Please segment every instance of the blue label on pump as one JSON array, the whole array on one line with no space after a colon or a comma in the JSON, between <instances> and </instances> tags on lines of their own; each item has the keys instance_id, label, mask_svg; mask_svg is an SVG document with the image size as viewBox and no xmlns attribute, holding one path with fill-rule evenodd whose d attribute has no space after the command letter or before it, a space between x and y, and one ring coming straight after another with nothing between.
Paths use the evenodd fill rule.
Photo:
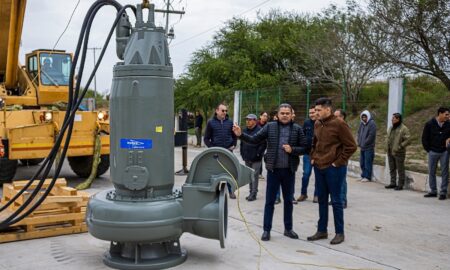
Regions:
<instances>
[{"instance_id":1,"label":"blue label on pump","mask_svg":"<svg viewBox=\"0 0 450 270\"><path fill-rule=\"evenodd\" d=\"M152 140L150 139L121 139L120 142L120 147L124 149L151 149L152 147Z\"/></svg>"}]
</instances>

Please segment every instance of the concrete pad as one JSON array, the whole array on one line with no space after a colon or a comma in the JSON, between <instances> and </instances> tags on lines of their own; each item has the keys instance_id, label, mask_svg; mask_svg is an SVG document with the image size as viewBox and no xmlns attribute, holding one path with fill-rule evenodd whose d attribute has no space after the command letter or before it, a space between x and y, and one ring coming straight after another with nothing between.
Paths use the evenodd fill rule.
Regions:
<instances>
[{"instance_id":1,"label":"concrete pad","mask_svg":"<svg viewBox=\"0 0 450 270\"><path fill-rule=\"evenodd\" d=\"M173 269L449 269L450 261L449 253L450 239L450 200L439 201L435 198L425 199L422 193L410 191L398 191L386 190L381 184L357 182L353 177L348 179L348 207L345 211L346 240L342 245L332 246L328 243L334 235L332 211L330 206L329 239L312 242L306 241L306 237L315 233L318 216L318 205L311 203L315 177L311 177L309 190L310 198L306 201L294 206L294 229L300 236L300 240L293 240L283 236L283 204L278 204L275 209L274 221L271 241L262 243L276 259L263 250L260 257L258 242L251 237L240 214L236 200L230 200L228 235L225 249L221 249L218 241L205 239L189 234L183 234L180 245L188 251L188 261ZM0 269L110 269L102 264L102 254L110 247L108 242L98 240L86 233L81 234L0 244ZM265 180L260 180L258 199L253 202L248 202L244 199L248 194L248 186L240 189L240 207L249 227L255 234L258 240L261 235L265 192ZM95 181L89 192L94 193L105 189L112 188L108 172L105 176ZM69 178L71 187L82 182L65 166L61 176ZM21 168L17 178L24 179L31 176L36 167ZM175 170L181 169L181 149L176 149ZM189 163L203 149L189 149ZM180 188L186 177L176 176L176 187ZM296 192L300 190L301 176L299 172L296 178Z\"/></svg>"}]
</instances>

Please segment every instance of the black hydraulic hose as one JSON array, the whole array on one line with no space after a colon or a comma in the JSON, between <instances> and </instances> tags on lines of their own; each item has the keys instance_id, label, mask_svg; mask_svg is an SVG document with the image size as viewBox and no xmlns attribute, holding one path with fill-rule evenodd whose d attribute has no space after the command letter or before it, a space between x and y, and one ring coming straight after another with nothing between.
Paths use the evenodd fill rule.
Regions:
<instances>
[{"instance_id":1,"label":"black hydraulic hose","mask_svg":"<svg viewBox=\"0 0 450 270\"><path fill-rule=\"evenodd\" d=\"M118 23L120 19L120 18L127 8L134 8L134 6L130 5L125 5L122 9L118 11L116 18L112 26L103 46L103 48L100 54L97 62L88 80L87 84L83 90L82 93L83 98L88 89L88 87L94 78L96 72L102 60L108 46L111 38ZM82 98L80 98L77 103L76 106L77 107L81 104L82 100ZM87 47L87 42L86 45Z\"/></svg>"},{"instance_id":2,"label":"black hydraulic hose","mask_svg":"<svg viewBox=\"0 0 450 270\"><path fill-rule=\"evenodd\" d=\"M60 147L62 139L64 135L65 131L65 126L67 126L68 121L69 117L69 113L65 113L64 126L59 135L52 152L49 154L50 162L41 180L34 191L28 199L23 206L27 206L34 198L42 186L53 164L55 158ZM99 8L104 5L106 1L99 1L92 6L87 15L86 18L92 18L93 10L98 11ZM73 84L69 86L69 96L68 111L72 111L73 103ZM81 44L82 39L80 39L76 54L75 59L72 65L71 72L75 71L75 68L77 61L79 53L79 48ZM16 215L23 210L20 208L16 211L6 220L2 223L10 221L10 219L16 216ZM80 36L84 36L86 31L86 20L85 18L83 25ZM22 191L30 186L35 177L33 177L28 184ZM46 162L41 168L38 173L40 173L44 167L48 162ZM73 73L72 73L71 80L73 77ZM46 161L49 161L48 157ZM12 203L13 200L9 201ZM82 64L84 65L84 60Z\"/></svg>"},{"instance_id":3,"label":"black hydraulic hose","mask_svg":"<svg viewBox=\"0 0 450 270\"><path fill-rule=\"evenodd\" d=\"M40 181L44 182L50 170L53 165L54 160L60 147L62 137L61 140L57 140L51 150L48 156L44 160L42 164L38 170L24 187L12 198L4 205L0 208L0 212L4 210L9 207L12 203L16 201L19 196L23 194L23 192L27 190L35 180L41 174L43 169L47 166L47 170L45 171L41 180ZM75 70L77 63L82 41L86 31L86 25L89 21L85 19L82 26L79 37L79 40L71 67L71 76L69 76L69 90L67 111L71 111L73 104L74 95L73 94L73 81ZM86 18L90 18L95 9L98 11L97 7L102 6L107 2L111 2L107 0L100 0L93 4L90 8L87 13ZM69 118L69 113L66 113L64 118L63 123L67 122ZM61 136L63 137L64 132L60 132ZM36 196L32 196L33 198Z\"/></svg>"},{"instance_id":4,"label":"black hydraulic hose","mask_svg":"<svg viewBox=\"0 0 450 270\"><path fill-rule=\"evenodd\" d=\"M38 183L36 187L28 199L13 213L6 219L0 223L0 229L1 225L6 226L13 224L12 220L18 215L33 201L35 197L39 192L43 185L50 171L56 157L66 130L67 125L72 126L69 129L70 133L67 134L66 141L63 151L68 145L69 137L71 137L71 132L73 124L73 120L70 119L70 115L67 111L64 120L63 125L52 150L54 150L49 154L50 159L42 178ZM69 86L69 105L70 109L69 112L76 108L73 104L73 86ZM52 180L47 190L51 190L57 177L60 174L55 172L55 176ZM100 7L105 4L101 3L93 7L94 11L98 11ZM90 12L86 18L90 18L89 22L92 22L93 17L94 13ZM65 155L61 155L60 164L62 165ZM82 34L86 32L86 26L81 30ZM30 186L34 179L33 177L29 182ZM79 84L77 85L76 92L79 88ZM84 65L84 59L82 59L82 65ZM82 51L85 55L86 50ZM36 201L35 205L38 206ZM74 63L71 65L74 66ZM78 53L77 56L78 59Z\"/></svg>"},{"instance_id":5,"label":"black hydraulic hose","mask_svg":"<svg viewBox=\"0 0 450 270\"><path fill-rule=\"evenodd\" d=\"M105 49L102 51L100 60L96 66L90 77L89 81L84 91L83 92L82 96L78 101L76 105L72 111L71 122L73 126L73 119L75 115L75 113L85 94L88 88L90 83L91 83L97 69L105 52L105 50L108 44L113 32L116 25L117 25L118 21L125 10L127 8L131 8L134 13L136 13L136 9L134 6L128 5L127 6L122 8L116 18L116 21L113 26L111 30L108 38L106 42L105 43ZM41 198L41 202L38 201L35 205L34 209L40 205L40 204L45 198L51 190L62 167L62 163L60 163L59 169L55 175L57 175L55 177L49 186L48 190ZM94 17L90 16L89 27L90 30L90 25L92 22L93 18ZM28 214L32 212L32 210L30 210L25 214L22 216L27 216ZM66 139L66 142L65 146L68 146L68 141L69 143L70 139ZM96 6L95 7L96 11L94 13L99 9L100 5ZM77 95L79 90L79 86L78 84L76 88L77 93ZM18 219L17 219L10 223L12 224L16 222L20 220ZM64 155L62 155L62 159L64 159L67 148L65 152L64 150ZM78 57L78 53L76 55L75 64ZM84 66L84 62L82 59L82 66ZM46 177L42 177L44 178L40 181L44 181ZM62 130L65 131L65 125ZM78 48L77 52L80 52L79 51L79 45ZM53 158L51 163L53 163L54 158ZM84 55L86 52L86 50L84 50ZM72 65L73 68L76 65ZM61 132L62 135L65 132ZM67 116L69 114L66 114L66 118ZM99 2L103 2L101 1L96 1ZM108 2L112 2L110 1L105 1ZM31 184L31 181L28 183ZM33 198L36 196L32 196ZM71 78L73 78L72 75ZM81 33L80 36L82 35ZM80 41L79 44L80 46ZM30 201L32 200L31 198Z\"/></svg>"},{"instance_id":6,"label":"black hydraulic hose","mask_svg":"<svg viewBox=\"0 0 450 270\"><path fill-rule=\"evenodd\" d=\"M135 11L134 7L130 5L126 5L120 9L120 10L117 14L116 18L106 41L103 49L100 55L99 61L94 68L84 90L81 95L77 102L71 111L68 122L66 122L62 129L60 135L64 134L66 128L68 123L69 128L61 157L62 160L64 160L69 144L72 132L74 122L74 118L76 114L77 109L86 93L89 86L92 81L99 66L103 57L112 35L117 24L120 18L127 8L131 8ZM33 211L44 201L45 197L49 194L55 183L62 168L63 162L59 162L53 178L47 189L44 193L34 205L22 215L15 219L11 221L10 217L8 222L10 225L15 223L19 221L27 216ZM96 12L102 6L99 6L95 11L93 16L90 16L86 36L87 37L89 36L91 24ZM79 85L77 82L76 93L79 91ZM82 55L82 66L84 66L84 58ZM86 52L85 48L83 48L83 54L87 53ZM87 45L87 41L85 39L85 45ZM36 188L35 191L40 189ZM1 225L7 220L2 223Z\"/></svg>"},{"instance_id":7,"label":"black hydraulic hose","mask_svg":"<svg viewBox=\"0 0 450 270\"><path fill-rule=\"evenodd\" d=\"M86 27L85 31L84 31L82 52L81 56L81 60L78 73L77 80L75 88L74 96L74 100L77 101L81 84L83 74L85 65L85 61L87 53L88 44L91 26L96 14L100 8L107 4L107 1L103 1L101 2L96 2L97 5L94 8L91 15L88 17L86 17L88 21Z\"/></svg>"},{"instance_id":8,"label":"black hydraulic hose","mask_svg":"<svg viewBox=\"0 0 450 270\"><path fill-rule=\"evenodd\" d=\"M51 163L47 167L47 169L44 173L45 177L42 178L38 186L34 191L39 191L48 174L51 168L64 135L65 128L67 127L67 119L69 119L69 113L66 113L64 123L66 124L52 150L48 157L44 161L44 163L35 175L19 193L15 197L8 201L8 205L2 206L2 210L9 206L13 202L32 184L34 180L42 171L49 162ZM79 53L79 49L82 40L80 38L75 60L75 64L72 64L70 80L72 81L72 85L69 88L69 99L68 108L72 109L73 105L73 76L75 68ZM98 8L102 6L106 3L111 1L97 1L97 3L92 6L86 17L92 18L92 12L94 9L98 10ZM86 20L84 20L83 26L79 36L83 36L86 31ZM34 193L29 198L29 202L33 199L38 192ZM18 209L15 214L22 211ZM5 224L6 220L1 223L1 224Z\"/></svg>"},{"instance_id":9,"label":"black hydraulic hose","mask_svg":"<svg viewBox=\"0 0 450 270\"><path fill-rule=\"evenodd\" d=\"M93 79L102 59L115 28L122 14L125 10L131 6L127 5L122 8L119 12L113 25L100 55L99 60L90 76L85 88L82 93L75 106L77 108L81 104L82 100L86 93L89 86ZM22 218L26 217L30 213L37 207L38 207L49 193L54 185L62 167L62 163L59 163L56 171L55 176L46 191L42 196L36 203L36 204L25 213ZM67 137L65 147L61 156L63 158L66 153L70 139L71 133L73 126L73 122L76 111L75 108L71 114L70 119L72 123L69 128L69 132ZM19 218L15 219L12 224L21 220Z\"/></svg>"}]
</instances>

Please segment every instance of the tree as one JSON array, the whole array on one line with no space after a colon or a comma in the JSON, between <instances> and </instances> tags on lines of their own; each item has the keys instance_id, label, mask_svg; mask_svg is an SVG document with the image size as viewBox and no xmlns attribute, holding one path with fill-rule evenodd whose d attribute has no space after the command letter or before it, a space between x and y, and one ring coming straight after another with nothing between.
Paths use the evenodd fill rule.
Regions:
<instances>
[{"instance_id":1,"label":"tree","mask_svg":"<svg viewBox=\"0 0 450 270\"><path fill-rule=\"evenodd\" d=\"M302 49L308 52L311 65L308 77L311 77L320 82L331 83L346 93L347 99L352 106L352 111L356 113L356 103L359 99L360 94L363 87L369 80L374 78L381 73L380 65L372 59L370 53L364 45L358 42L355 33L360 20L356 19L361 15L354 10L354 4L350 2L346 10L340 10L336 6L332 6L321 14L311 20L309 27L310 39L301 44Z\"/></svg>"},{"instance_id":2,"label":"tree","mask_svg":"<svg viewBox=\"0 0 450 270\"><path fill-rule=\"evenodd\" d=\"M214 76L216 66L214 55L212 53L207 47L194 53L193 59L189 66L189 73L181 75L181 77L175 82L175 108L180 109L185 108L191 111L201 110L205 116L220 102L224 96L224 90L216 85L210 85L209 76Z\"/></svg>"},{"instance_id":3,"label":"tree","mask_svg":"<svg viewBox=\"0 0 450 270\"><path fill-rule=\"evenodd\" d=\"M444 83L448 90L450 90L449 66L450 62L450 1L446 0L370 0L365 18L360 17L358 36L359 41L371 51L371 57L376 58L378 63L385 63L399 69L424 73L435 77Z\"/></svg>"},{"instance_id":4,"label":"tree","mask_svg":"<svg viewBox=\"0 0 450 270\"><path fill-rule=\"evenodd\" d=\"M176 108L186 108L190 110L194 110L201 109L206 115L213 110L218 103L223 101L228 102L232 101L234 91L238 90L253 89L259 87L275 85L279 84L281 80L279 75L275 72L267 71L265 65L261 64L261 56L264 52L260 42L259 34L254 30L254 24L242 19L233 19L226 24L214 37L213 41L209 45L194 53L193 57L188 67L188 71L177 80L175 87L175 102Z\"/></svg>"}]
</instances>

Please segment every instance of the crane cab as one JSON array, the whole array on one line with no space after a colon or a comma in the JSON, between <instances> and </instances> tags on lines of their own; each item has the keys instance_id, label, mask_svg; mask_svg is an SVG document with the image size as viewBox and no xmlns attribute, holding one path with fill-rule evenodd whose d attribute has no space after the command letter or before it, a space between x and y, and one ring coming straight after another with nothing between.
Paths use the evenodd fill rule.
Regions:
<instances>
[{"instance_id":1,"label":"crane cab","mask_svg":"<svg viewBox=\"0 0 450 270\"><path fill-rule=\"evenodd\" d=\"M68 89L72 59L72 55L62 50L34 50L33 52L26 55L26 70L30 79L37 89L37 105L47 105L60 102L67 102L68 96Z\"/></svg>"},{"instance_id":2,"label":"crane cab","mask_svg":"<svg viewBox=\"0 0 450 270\"><path fill-rule=\"evenodd\" d=\"M26 55L26 62L25 66L18 67L16 71L17 72L16 81L12 87L7 87L7 83L0 85L0 96L5 101L6 105L20 105L26 107L33 107L46 106L62 102L67 102L68 98L68 90L70 74L70 70L72 62L72 54L66 52L62 50L36 50Z\"/></svg>"}]
</instances>

